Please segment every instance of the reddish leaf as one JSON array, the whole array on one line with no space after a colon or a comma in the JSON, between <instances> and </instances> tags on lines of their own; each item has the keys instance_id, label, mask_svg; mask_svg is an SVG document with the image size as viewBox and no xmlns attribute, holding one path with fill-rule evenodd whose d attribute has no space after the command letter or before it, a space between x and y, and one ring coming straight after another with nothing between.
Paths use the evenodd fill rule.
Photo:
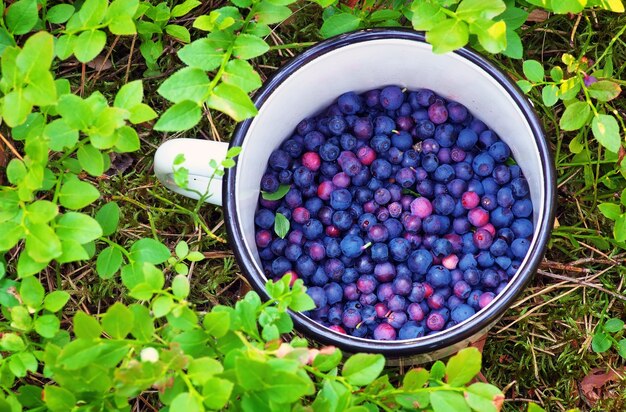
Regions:
<instances>
[{"instance_id":1,"label":"reddish leaf","mask_svg":"<svg viewBox=\"0 0 626 412\"><path fill-rule=\"evenodd\" d=\"M605 397L602 392L602 387L608 383L620 380L622 376L626 373L626 368L622 368L620 371L616 372L613 369L606 372L604 368L594 368L586 375L580 383L580 387L582 394L587 400L591 407L599 400Z\"/></svg>"}]
</instances>

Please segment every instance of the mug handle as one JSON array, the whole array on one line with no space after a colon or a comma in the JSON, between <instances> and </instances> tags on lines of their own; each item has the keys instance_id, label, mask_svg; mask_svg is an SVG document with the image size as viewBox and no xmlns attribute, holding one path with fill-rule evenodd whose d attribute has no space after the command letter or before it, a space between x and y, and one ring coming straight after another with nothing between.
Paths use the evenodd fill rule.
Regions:
<instances>
[{"instance_id":1,"label":"mug handle","mask_svg":"<svg viewBox=\"0 0 626 412\"><path fill-rule=\"evenodd\" d=\"M226 157L229 143L189 138L177 138L165 142L159 146L154 157L154 171L159 181L169 189L179 194L195 199L199 199L201 194L209 194L205 201L218 206L222 206L222 177L214 175L214 171L208 164L213 158L219 165ZM184 154L185 161L176 167L183 167L189 170L187 189L176 184L173 177L174 173L174 159L180 154Z\"/></svg>"}]
</instances>

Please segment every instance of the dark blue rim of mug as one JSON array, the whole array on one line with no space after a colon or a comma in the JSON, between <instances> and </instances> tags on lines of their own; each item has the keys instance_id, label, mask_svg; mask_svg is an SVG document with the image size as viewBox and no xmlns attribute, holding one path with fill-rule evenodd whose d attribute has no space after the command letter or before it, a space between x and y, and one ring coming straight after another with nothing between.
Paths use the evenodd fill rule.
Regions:
<instances>
[{"instance_id":1,"label":"dark blue rim of mug","mask_svg":"<svg viewBox=\"0 0 626 412\"><path fill-rule=\"evenodd\" d=\"M381 353L389 357L398 357L425 354L451 346L468 339L494 322L506 311L531 280L541 261L550 236L554 218L556 181L553 161L543 128L533 108L521 91L510 79L483 56L468 48L463 48L453 52L482 69L500 84L514 100L530 125L540 156L546 182L544 211L545 215L539 228L539 238L519 276L514 284L470 321L445 333L422 337L415 340L387 341L367 340L337 333L319 324L300 313L291 313L296 329L305 335L324 344L337 346L343 350L354 353L359 352ZM319 43L297 56L273 74L257 92L253 100L258 109L264 104L276 88L301 67L324 54L356 43L384 39L402 39L425 43L424 33L401 29L368 29L340 35ZM224 179L223 204L226 209L226 228L235 256L247 279L264 300L269 299L264 287L266 280L257 270L245 244L243 230L238 224L239 220L235 202L237 166L227 170ZM253 119L249 119L237 124L230 145L241 146Z\"/></svg>"}]
</instances>

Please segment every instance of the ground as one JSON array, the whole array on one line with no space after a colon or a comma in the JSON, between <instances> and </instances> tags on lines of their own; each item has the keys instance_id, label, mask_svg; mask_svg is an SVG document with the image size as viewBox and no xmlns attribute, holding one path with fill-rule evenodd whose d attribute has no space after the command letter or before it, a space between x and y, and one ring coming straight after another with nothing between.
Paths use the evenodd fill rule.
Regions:
<instances>
[{"instance_id":1,"label":"ground","mask_svg":"<svg viewBox=\"0 0 626 412\"><path fill-rule=\"evenodd\" d=\"M600 182L600 178L615 168L615 159L607 161L594 146L588 162L573 158L568 146L576 134L559 131L557 121L564 108L560 105L549 108L543 106L539 92L531 91L530 96L544 125L555 159L558 189L556 221L545 259L530 286L490 332L484 344L484 378L504 389L507 399L505 410L520 410L528 399L555 411L573 408L613 411L626 409L625 384L618 379L597 390L599 403L580 382L595 368L624 372L624 360L613 350L598 355L591 348L591 340L598 323L610 317L624 317L624 265L626 253L612 241L612 225L596 208L599 201L618 198L624 186L623 178L610 185ZM165 140L182 136L228 141L235 124L223 114L208 113L199 127L179 136L146 131L142 136L142 152L118 158L108 178L99 180L100 191L121 205L123 210L117 241L122 243L155 233L171 248L181 239L202 251L208 259L192 266L192 292L190 301L200 308L219 303L232 303L250 289L236 263L226 238L223 212L218 206L203 205L200 215L214 236L204 234L185 210L193 210L195 202L170 193L156 181L152 168L152 157L157 146ZM563 53L597 59L605 50L612 37L626 22L626 17L607 13L587 13L582 17L565 15L555 16L537 14L524 26L522 39L525 47L525 57L542 61L547 69L560 62ZM307 3L288 21L278 27L267 40L275 49L253 62L264 78L302 50L302 45L320 40L318 31L321 21L320 8ZM83 87L86 95L92 90L115 91L128 79L142 78L145 67L129 37L115 43L110 54L111 67L87 67L83 77L71 80ZM60 275L63 286L79 291L70 302L74 308L89 307L94 314L127 292L113 281L99 279L91 266L76 266L71 273L47 273L49 284L54 284ZM159 62L163 74L144 78L147 99L154 108L163 107L164 102L155 92L161 80L181 66L174 53L177 47L167 46ZM619 79L626 64L626 43L619 39L612 44L614 78ZM515 80L522 79L521 61L497 57L496 62ZM64 63L58 72L76 70L71 60ZM205 13L215 5L207 3L191 14ZM622 117L626 104L619 99L615 105ZM391 369L392 374L403 371Z\"/></svg>"}]
</instances>

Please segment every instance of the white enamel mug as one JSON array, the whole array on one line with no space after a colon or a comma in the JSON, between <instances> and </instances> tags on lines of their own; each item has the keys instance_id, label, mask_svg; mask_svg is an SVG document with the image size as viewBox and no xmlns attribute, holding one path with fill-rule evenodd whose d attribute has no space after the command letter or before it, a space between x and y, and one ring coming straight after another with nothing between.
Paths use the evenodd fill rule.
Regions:
<instances>
[{"instance_id":1,"label":"white enamel mug","mask_svg":"<svg viewBox=\"0 0 626 412\"><path fill-rule=\"evenodd\" d=\"M438 333L410 340L382 341L352 337L335 332L298 313L292 313L296 328L308 336L326 344L332 344L350 352L379 352L391 357L409 357L418 362L441 358L457 351L482 335L494 325L530 281L542 258L553 225L555 190L555 175L553 163L541 124L528 100L508 77L482 56L467 48L443 55L434 54L421 33L396 29L373 29L342 35L320 43L295 58L276 72L256 94L254 100L259 110L258 116L238 124L229 146L241 146L236 166L227 171L223 179L209 180L211 159L222 161L229 145L224 143L195 139L175 139L165 142L155 154L155 173L162 183L177 193L198 198L192 193L175 185L172 174L174 156L183 153L187 161L182 165L189 169L190 187L199 193L212 193L207 202L225 206L226 225L232 247L241 268L254 288L264 298L268 298L263 288L266 281L255 242L254 216L260 193L260 181L272 151L291 135L300 120L314 115L347 91L361 92L390 85L396 85L410 89L428 88L448 99L454 100L466 106L474 116L482 120L508 144L530 187L535 231L529 251L518 272L491 304L466 321Z\"/></svg>"}]
</instances>

